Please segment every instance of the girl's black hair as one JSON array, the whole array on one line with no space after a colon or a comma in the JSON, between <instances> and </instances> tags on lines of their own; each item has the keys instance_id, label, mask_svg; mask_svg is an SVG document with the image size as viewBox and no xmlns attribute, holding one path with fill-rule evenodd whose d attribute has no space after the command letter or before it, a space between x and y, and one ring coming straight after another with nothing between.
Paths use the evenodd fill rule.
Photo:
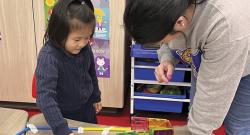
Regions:
<instances>
[{"instance_id":1,"label":"girl's black hair","mask_svg":"<svg viewBox=\"0 0 250 135\"><path fill-rule=\"evenodd\" d=\"M159 42L161 40L167 35L174 32L173 28L178 18L189 8L191 4L200 4L204 2L206 0L128 0L126 6L124 14L124 20L125 26L127 30L131 35L135 41L142 44Z\"/></svg>"},{"instance_id":2,"label":"girl's black hair","mask_svg":"<svg viewBox=\"0 0 250 135\"><path fill-rule=\"evenodd\" d=\"M54 7L52 11L52 15L50 17L48 25L46 32L44 36L44 45L46 45L46 42L50 41L55 46L60 48L64 48L65 44L66 41L69 34L72 30L76 30L80 28L82 23L84 24L91 25L93 28L93 34L94 32L95 26L95 22L94 7L91 1L92 0L59 0ZM92 34L91 38L94 35Z\"/></svg>"}]
</instances>

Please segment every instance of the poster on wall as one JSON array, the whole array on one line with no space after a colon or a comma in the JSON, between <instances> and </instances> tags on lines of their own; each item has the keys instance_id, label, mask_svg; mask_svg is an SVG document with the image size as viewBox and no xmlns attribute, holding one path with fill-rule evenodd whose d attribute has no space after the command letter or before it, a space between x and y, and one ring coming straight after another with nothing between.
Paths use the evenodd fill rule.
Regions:
<instances>
[{"instance_id":1,"label":"poster on wall","mask_svg":"<svg viewBox=\"0 0 250 135\"><path fill-rule=\"evenodd\" d=\"M52 10L57 1L58 0L44 0L44 5L45 19L46 27L48 23L48 19L49 20L51 13L52 15Z\"/></svg>"},{"instance_id":2,"label":"poster on wall","mask_svg":"<svg viewBox=\"0 0 250 135\"><path fill-rule=\"evenodd\" d=\"M107 78L110 77L110 67L109 50L109 40L98 39L94 39L94 42L92 46L92 50L94 54L95 60L96 73L98 77L103 77Z\"/></svg>"},{"instance_id":3,"label":"poster on wall","mask_svg":"<svg viewBox=\"0 0 250 135\"><path fill-rule=\"evenodd\" d=\"M109 15L110 17L109 8L109 4L108 0L92 0L94 6L94 10L96 18L96 27L94 37L98 39L110 40L109 39Z\"/></svg>"},{"instance_id":4,"label":"poster on wall","mask_svg":"<svg viewBox=\"0 0 250 135\"><path fill-rule=\"evenodd\" d=\"M110 26L109 28L110 21L109 2L108 0L92 0L92 2L95 8L94 10L96 18L96 25L94 37L94 44L92 45L92 49L94 54L96 66L96 73L98 77L110 78L110 55L109 36L109 32Z\"/></svg>"},{"instance_id":5,"label":"poster on wall","mask_svg":"<svg viewBox=\"0 0 250 135\"><path fill-rule=\"evenodd\" d=\"M107 0L91 0L94 6L94 12L96 19L96 26L94 36L94 41L92 45L92 50L94 54L95 63L96 67L96 73L98 77L109 78L110 76L110 51L109 44L109 31L110 27L109 26L110 18L109 5L109 1ZM46 25L47 27L48 23L50 17L52 13L52 10L54 6L58 0L44 0L44 8Z\"/></svg>"}]
</instances>

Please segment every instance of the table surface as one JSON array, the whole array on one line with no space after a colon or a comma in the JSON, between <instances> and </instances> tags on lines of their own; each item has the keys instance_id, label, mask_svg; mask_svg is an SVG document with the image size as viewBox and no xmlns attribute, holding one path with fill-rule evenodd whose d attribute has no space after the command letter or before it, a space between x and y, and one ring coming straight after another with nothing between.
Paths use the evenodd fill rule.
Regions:
<instances>
[{"instance_id":1,"label":"table surface","mask_svg":"<svg viewBox=\"0 0 250 135\"><path fill-rule=\"evenodd\" d=\"M0 135L14 135L18 132L22 130L25 126L28 119L28 113L26 111L22 110L15 109L1 108L0 106Z\"/></svg>"},{"instance_id":2,"label":"table surface","mask_svg":"<svg viewBox=\"0 0 250 135\"><path fill-rule=\"evenodd\" d=\"M93 124L82 122L71 120L67 119L67 121L70 127L111 127L109 126L101 125L97 124ZM29 119L29 123L39 126L47 126L47 122L45 120L43 115L42 114L38 114L33 116ZM174 131L175 135L189 135L188 131L187 133L187 128L184 126L176 126L175 128L174 126ZM85 131L84 134L89 135L101 135L101 131ZM52 135L52 133L51 131L41 132L41 131L35 134L36 135ZM107 135L116 135L116 132L111 132ZM33 133L29 132L25 135L33 135ZM73 133L76 135L78 135L78 133Z\"/></svg>"}]
</instances>

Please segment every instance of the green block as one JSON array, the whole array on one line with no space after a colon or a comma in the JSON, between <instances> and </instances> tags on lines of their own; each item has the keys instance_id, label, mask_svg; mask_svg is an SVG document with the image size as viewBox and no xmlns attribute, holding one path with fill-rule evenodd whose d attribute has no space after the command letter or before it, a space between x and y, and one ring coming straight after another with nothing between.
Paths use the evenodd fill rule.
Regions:
<instances>
[{"instance_id":1,"label":"green block","mask_svg":"<svg viewBox=\"0 0 250 135\"><path fill-rule=\"evenodd\" d=\"M155 128L150 130L150 135L154 135L155 133L159 131L163 133L163 134L170 135L171 134L172 135L173 133L173 129L171 128Z\"/></svg>"},{"instance_id":2,"label":"green block","mask_svg":"<svg viewBox=\"0 0 250 135\"><path fill-rule=\"evenodd\" d=\"M138 132L138 135L150 135L150 133L148 132Z\"/></svg>"},{"instance_id":3,"label":"green block","mask_svg":"<svg viewBox=\"0 0 250 135\"><path fill-rule=\"evenodd\" d=\"M116 133L116 135L139 135L135 132L124 132L122 133Z\"/></svg>"}]
</instances>

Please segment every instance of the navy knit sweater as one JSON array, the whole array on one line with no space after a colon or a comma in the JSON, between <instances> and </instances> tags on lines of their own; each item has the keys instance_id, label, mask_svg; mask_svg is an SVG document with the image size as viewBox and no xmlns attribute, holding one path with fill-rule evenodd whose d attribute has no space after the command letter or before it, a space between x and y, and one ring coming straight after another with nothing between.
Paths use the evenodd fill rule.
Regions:
<instances>
[{"instance_id":1,"label":"navy knit sweater","mask_svg":"<svg viewBox=\"0 0 250 135\"><path fill-rule=\"evenodd\" d=\"M90 100L94 103L101 101L100 96L100 92L97 79L95 70L95 66L93 54L90 46L88 45L81 50L79 54L75 55L70 55L66 53L61 49L52 46L49 41L41 50L39 54L38 59L35 75L36 75L37 99L37 104L40 109L43 113L48 123L51 127L55 135L67 135L71 132L66 121L63 117L61 112L73 112L80 109L83 104Z\"/></svg>"}]
</instances>

